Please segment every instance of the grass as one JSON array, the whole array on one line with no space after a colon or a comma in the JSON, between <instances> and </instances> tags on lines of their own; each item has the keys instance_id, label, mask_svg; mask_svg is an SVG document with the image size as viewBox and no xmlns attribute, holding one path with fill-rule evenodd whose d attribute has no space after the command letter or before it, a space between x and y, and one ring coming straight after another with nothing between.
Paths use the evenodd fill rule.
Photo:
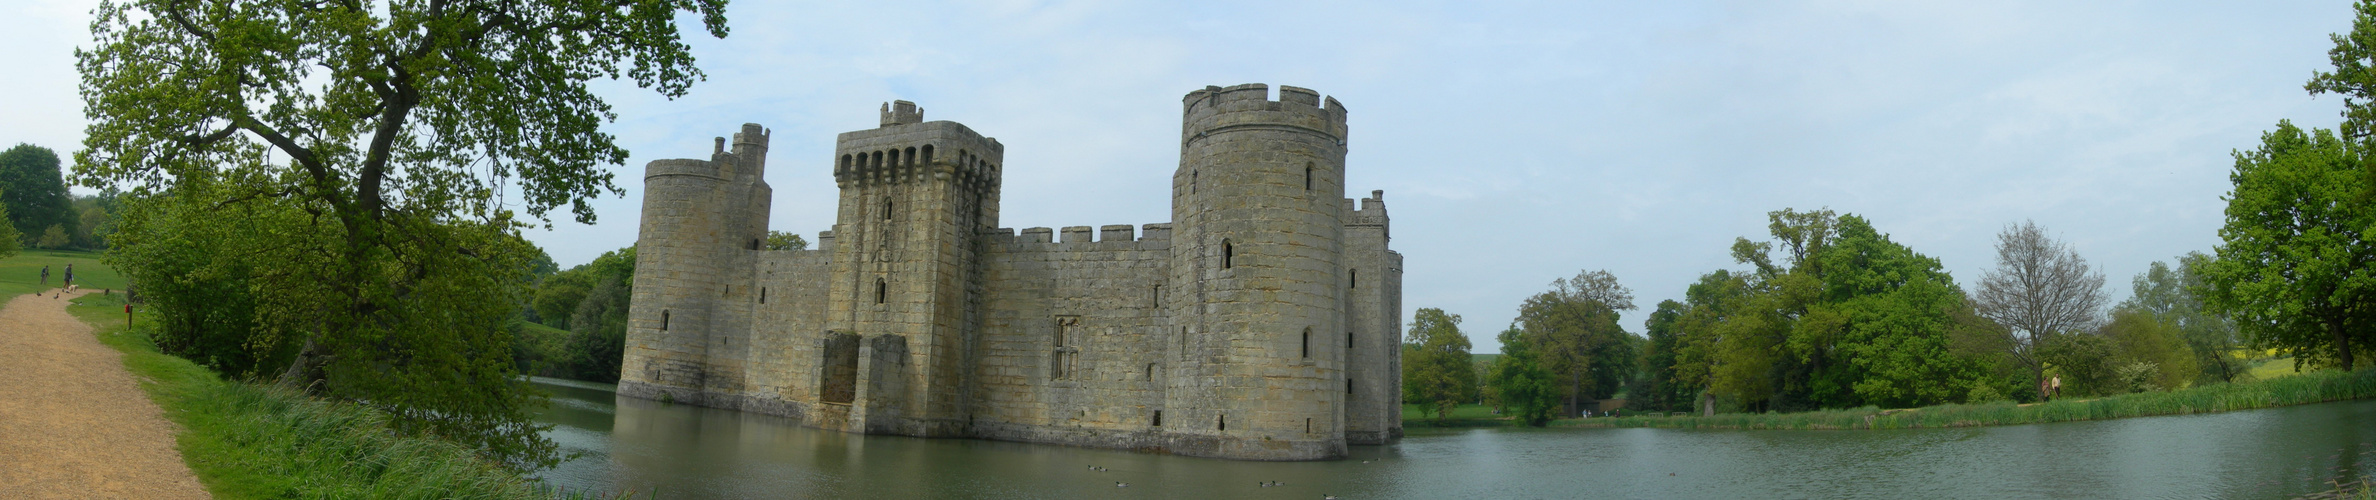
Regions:
<instances>
[{"instance_id":1,"label":"grass","mask_svg":"<svg viewBox=\"0 0 2376 500\"><path fill-rule=\"evenodd\" d=\"M1434 420L1432 408L1423 409L1422 405L1414 404L1404 404L1402 417L1405 427L1472 427L1509 425L1510 420L1492 413L1493 407L1471 404L1458 406L1451 412L1447 421L1440 424Z\"/></svg>"},{"instance_id":2,"label":"grass","mask_svg":"<svg viewBox=\"0 0 2376 500\"><path fill-rule=\"evenodd\" d=\"M78 284L83 288L122 291L126 286L126 281L110 267L99 261L101 254L96 252L65 250L37 250L27 249L12 257L0 259L0 300L57 287L62 280L64 267L69 263L75 266ZM41 283L40 271L44 266L50 266L51 275L46 286Z\"/></svg>"},{"instance_id":3,"label":"grass","mask_svg":"<svg viewBox=\"0 0 2376 500\"><path fill-rule=\"evenodd\" d=\"M167 416L182 428L176 440L185 462L213 495L219 498L547 498L562 496L544 485L481 459L465 447L437 439L401 436L391 432L380 412L353 404L323 401L268 386L222 380L209 370L180 358L159 353L146 332L151 324L126 325L121 294L111 296L91 295L77 299L68 311L94 327L100 341L124 353L124 363Z\"/></svg>"},{"instance_id":4,"label":"grass","mask_svg":"<svg viewBox=\"0 0 2376 500\"><path fill-rule=\"evenodd\" d=\"M2376 398L2376 368L2355 371L2325 370L2251 382L2207 385L2173 391L2136 393L2093 399L2068 399L2039 404L2017 405L2010 402L1972 405L1945 405L1903 410L1865 408L1794 413L1737 414L1667 417L1638 416L1563 420L1553 421L1553 427L1631 427L1749 429L1895 429L2009 425L2219 412L2346 400Z\"/></svg>"}]
</instances>

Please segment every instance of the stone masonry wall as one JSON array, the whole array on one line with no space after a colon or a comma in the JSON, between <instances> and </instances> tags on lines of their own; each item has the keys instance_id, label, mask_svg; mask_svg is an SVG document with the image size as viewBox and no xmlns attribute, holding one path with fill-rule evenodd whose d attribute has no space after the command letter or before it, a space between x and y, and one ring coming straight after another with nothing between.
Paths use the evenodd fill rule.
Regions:
<instances>
[{"instance_id":1,"label":"stone masonry wall","mask_svg":"<svg viewBox=\"0 0 2376 500\"><path fill-rule=\"evenodd\" d=\"M1252 84L1195 91L1184 98L1181 165L1174 178L1173 223L996 230L1004 146L955 122L923 122L923 110L903 101L883 106L882 127L841 134L832 163L841 192L835 227L818 235L814 251L760 251L771 192L762 179L768 136L758 125L745 125L730 153L721 137L710 160L660 160L647 167L644 214L621 395L789 416L817 428L870 433L981 438L1135 449L1240 459L1301 460L1343 457L1346 444L1386 443L1400 436L1401 255L1392 251L1382 192L1358 201L1344 198L1345 108L1311 90Z\"/></svg>"},{"instance_id":2,"label":"stone masonry wall","mask_svg":"<svg viewBox=\"0 0 2376 500\"><path fill-rule=\"evenodd\" d=\"M1134 237L1132 225L1105 225L1094 240L1091 227L1066 227L1057 241L1048 228L1024 229L1019 237L1011 228L986 233L984 321L976 349L971 423L978 437L1134 448L1157 446L1145 434L1162 429L1154 421L1162 406L1162 379L1167 375L1164 360L1167 319L1158 299L1169 263L1169 225L1148 224L1145 237Z\"/></svg>"}]
</instances>

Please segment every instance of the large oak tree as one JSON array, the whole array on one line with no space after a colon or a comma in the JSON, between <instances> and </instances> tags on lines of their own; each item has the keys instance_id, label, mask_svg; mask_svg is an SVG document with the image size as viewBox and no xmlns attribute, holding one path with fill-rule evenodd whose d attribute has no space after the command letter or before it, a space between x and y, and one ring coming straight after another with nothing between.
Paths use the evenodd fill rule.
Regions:
<instances>
[{"instance_id":1,"label":"large oak tree","mask_svg":"<svg viewBox=\"0 0 2376 500\"><path fill-rule=\"evenodd\" d=\"M587 198L618 191L607 168L628 156L600 126L616 116L587 83L596 78L625 78L674 98L702 77L680 35L679 12L697 13L707 34L725 37L724 0L135 0L102 2L94 11L93 46L76 52L90 127L75 168L76 182L93 187L122 184L147 204L131 211L126 245L172 245L194 234L223 234L257 269L259 345L296 347L279 380L284 384L382 407L404 428L462 439L516 463L550 463L551 449L526 423L527 392L513 381L501 316L518 305L530 252L518 238L514 206L538 220L564 206L579 223L594 221ZM227 233L204 226L235 223L243 214L254 217L252 230Z\"/></svg>"}]
</instances>

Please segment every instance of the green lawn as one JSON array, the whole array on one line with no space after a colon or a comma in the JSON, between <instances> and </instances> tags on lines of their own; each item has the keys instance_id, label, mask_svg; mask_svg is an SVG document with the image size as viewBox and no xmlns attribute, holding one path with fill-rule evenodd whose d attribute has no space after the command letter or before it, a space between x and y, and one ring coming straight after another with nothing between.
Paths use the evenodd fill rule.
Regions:
<instances>
[{"instance_id":1,"label":"green lawn","mask_svg":"<svg viewBox=\"0 0 2376 500\"><path fill-rule=\"evenodd\" d=\"M126 281L110 267L99 261L101 254L96 252L60 250L24 250L17 255L0 260L0 300L60 286L65 265L74 265L78 281L82 288L124 290ZM50 266L51 275L47 286L41 285L40 270L45 266Z\"/></svg>"}]
</instances>

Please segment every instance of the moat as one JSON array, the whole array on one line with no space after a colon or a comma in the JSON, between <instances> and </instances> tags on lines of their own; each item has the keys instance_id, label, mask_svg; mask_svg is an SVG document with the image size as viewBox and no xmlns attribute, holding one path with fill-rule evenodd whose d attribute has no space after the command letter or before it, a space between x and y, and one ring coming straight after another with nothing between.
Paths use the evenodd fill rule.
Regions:
<instances>
[{"instance_id":1,"label":"moat","mask_svg":"<svg viewBox=\"0 0 2376 500\"><path fill-rule=\"evenodd\" d=\"M537 477L570 489L657 491L664 498L1321 498L1555 498L1589 496L1699 498L2036 498L2288 498L2326 489L2327 481L2376 475L2376 401L2331 403L2217 414L1982 428L1881 431L1687 431L1656 429L1489 429L1438 431L1415 429L1397 445L1352 447L1352 459L1329 462L1244 462L1026 443L857 435L802 427L780 417L616 397L610 386L538 379L556 397L539 421L557 425L549 435L567 449L587 454Z\"/></svg>"}]
</instances>

